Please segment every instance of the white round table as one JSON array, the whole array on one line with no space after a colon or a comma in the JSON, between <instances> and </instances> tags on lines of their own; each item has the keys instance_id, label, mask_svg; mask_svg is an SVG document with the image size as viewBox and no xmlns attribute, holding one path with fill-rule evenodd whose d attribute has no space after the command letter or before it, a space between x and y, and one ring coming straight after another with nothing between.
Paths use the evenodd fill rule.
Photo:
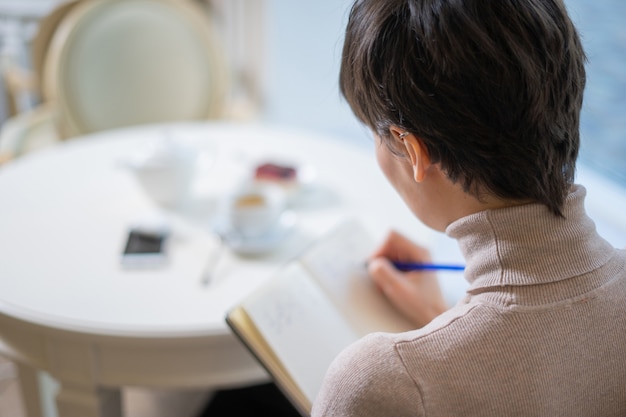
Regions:
<instances>
[{"instance_id":1,"label":"white round table","mask_svg":"<svg viewBox=\"0 0 626 417\"><path fill-rule=\"evenodd\" d=\"M373 232L381 235L393 226L426 244L432 235L411 214L379 171L371 146L361 148L304 132L254 125L195 123L130 128L92 135L26 156L0 168L0 351L20 363L27 403L39 398L28 369L46 371L61 384L56 403L60 417L97 417L121 415L120 387L129 386L188 388L238 386L266 380L267 375L231 333L223 320L227 310L318 237L349 215L361 218ZM292 204L298 220L294 231L274 251L258 256L240 256L229 250L224 251L215 272L215 278L207 287L200 284L202 272L209 255L219 245L209 226L216 216L219 199L250 174L253 164L263 160L287 160L314 168L317 175L304 196ZM210 168L200 166L188 200L175 210L162 210L149 199L130 170L119 164L165 134L214 157ZM138 219L158 212L170 220L173 232L168 265L160 269L132 270L121 268L119 260L129 224ZM30 406L30 414L37 414L38 407Z\"/></svg>"}]
</instances>

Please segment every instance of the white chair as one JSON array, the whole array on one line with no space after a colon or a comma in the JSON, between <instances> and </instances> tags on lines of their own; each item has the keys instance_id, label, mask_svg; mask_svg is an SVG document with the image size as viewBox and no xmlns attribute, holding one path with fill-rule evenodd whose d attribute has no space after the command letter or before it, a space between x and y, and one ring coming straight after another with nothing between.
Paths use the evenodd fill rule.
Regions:
<instances>
[{"instance_id":1,"label":"white chair","mask_svg":"<svg viewBox=\"0 0 626 417\"><path fill-rule=\"evenodd\" d=\"M0 132L0 164L21 155L55 144L60 139L56 128L57 116L56 108L48 102L41 89L46 56L53 36L60 23L73 7L83 0L71 0L60 3L47 15L38 22L38 29L32 41L31 58L33 66L32 70L15 66L5 67L3 76L7 90L8 102L14 110L18 108L16 103L20 94L28 94L38 97L43 104L31 110L17 114L5 121Z\"/></svg>"},{"instance_id":2,"label":"white chair","mask_svg":"<svg viewBox=\"0 0 626 417\"><path fill-rule=\"evenodd\" d=\"M47 53L43 77L43 94L55 103L59 112L60 133L64 138L117 127L170 121L195 120L222 117L228 80L224 62L205 12L188 0L88 0L80 3L71 10L56 30Z\"/></svg>"},{"instance_id":3,"label":"white chair","mask_svg":"<svg viewBox=\"0 0 626 417\"><path fill-rule=\"evenodd\" d=\"M34 147L27 143L43 144L102 130L141 124L221 118L225 116L230 82L224 58L207 12L190 0L79 0L63 4L41 23L40 33L33 45L35 71L39 73L38 80L44 107L6 122L0 136L0 155L16 156Z\"/></svg>"}]
</instances>

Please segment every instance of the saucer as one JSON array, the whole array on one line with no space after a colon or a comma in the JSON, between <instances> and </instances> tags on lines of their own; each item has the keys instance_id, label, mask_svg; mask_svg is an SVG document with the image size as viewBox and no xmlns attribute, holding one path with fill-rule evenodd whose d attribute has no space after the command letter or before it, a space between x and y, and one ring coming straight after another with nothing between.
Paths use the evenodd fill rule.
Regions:
<instances>
[{"instance_id":1,"label":"saucer","mask_svg":"<svg viewBox=\"0 0 626 417\"><path fill-rule=\"evenodd\" d=\"M296 214L289 210L282 213L279 219L277 226L268 233L257 237L245 237L240 234L226 221L214 227L215 232L219 234L224 240L225 244L238 254L249 255L257 255L266 253L272 250L280 244L285 239L296 224Z\"/></svg>"}]
</instances>

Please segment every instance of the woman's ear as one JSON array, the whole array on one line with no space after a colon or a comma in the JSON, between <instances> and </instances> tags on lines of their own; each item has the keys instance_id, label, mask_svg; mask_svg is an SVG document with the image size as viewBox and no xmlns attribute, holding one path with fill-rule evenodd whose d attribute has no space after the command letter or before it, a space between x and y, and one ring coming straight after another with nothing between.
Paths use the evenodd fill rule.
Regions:
<instances>
[{"instance_id":1,"label":"woman's ear","mask_svg":"<svg viewBox=\"0 0 626 417\"><path fill-rule=\"evenodd\" d=\"M393 138L401 142L404 147L413 169L413 177L416 182L422 182L426 174L426 169L431 163L425 146L422 140L418 137L395 126L390 128L390 132Z\"/></svg>"}]
</instances>

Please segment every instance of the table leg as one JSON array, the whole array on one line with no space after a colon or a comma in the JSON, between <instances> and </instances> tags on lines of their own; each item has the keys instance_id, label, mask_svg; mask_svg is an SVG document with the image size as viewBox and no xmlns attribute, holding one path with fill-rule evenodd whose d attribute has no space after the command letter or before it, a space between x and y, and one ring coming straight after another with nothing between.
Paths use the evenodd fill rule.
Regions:
<instances>
[{"instance_id":1,"label":"table leg","mask_svg":"<svg viewBox=\"0 0 626 417\"><path fill-rule=\"evenodd\" d=\"M59 417L122 417L122 403L121 390L113 388L105 388L94 386L88 386L60 381L61 388L56 398L57 411Z\"/></svg>"},{"instance_id":2,"label":"table leg","mask_svg":"<svg viewBox=\"0 0 626 417\"><path fill-rule=\"evenodd\" d=\"M25 414L28 417L43 417L40 390L38 375L38 371L36 369L21 363L15 362L17 369L19 382Z\"/></svg>"}]
</instances>

